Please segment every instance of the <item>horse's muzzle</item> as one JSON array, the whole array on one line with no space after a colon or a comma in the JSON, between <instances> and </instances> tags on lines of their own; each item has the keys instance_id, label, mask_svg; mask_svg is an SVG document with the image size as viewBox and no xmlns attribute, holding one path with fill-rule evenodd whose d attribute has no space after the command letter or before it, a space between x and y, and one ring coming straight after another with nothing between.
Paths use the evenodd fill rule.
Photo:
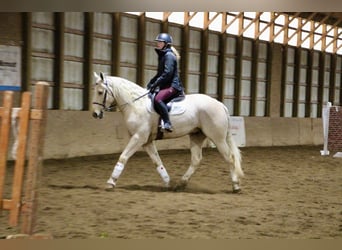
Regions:
<instances>
[{"instance_id":1,"label":"horse's muzzle","mask_svg":"<svg viewBox=\"0 0 342 250\"><path fill-rule=\"evenodd\" d=\"M96 119L102 119L103 117L103 113L102 110L99 114L95 112L93 112L92 116Z\"/></svg>"}]
</instances>

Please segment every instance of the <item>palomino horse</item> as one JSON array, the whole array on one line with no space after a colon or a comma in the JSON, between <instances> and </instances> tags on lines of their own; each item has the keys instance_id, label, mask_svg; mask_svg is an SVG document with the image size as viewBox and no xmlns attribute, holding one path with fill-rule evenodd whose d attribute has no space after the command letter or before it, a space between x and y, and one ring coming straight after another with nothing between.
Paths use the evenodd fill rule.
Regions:
<instances>
[{"instance_id":1,"label":"palomino horse","mask_svg":"<svg viewBox=\"0 0 342 250\"><path fill-rule=\"evenodd\" d=\"M123 78L94 73L96 80L92 105L94 118L103 118L103 111L115 106L121 111L129 133L131 137L126 147L120 156L107 183L107 189L114 188L118 179L130 157L141 147L144 148L153 162L165 185L169 187L170 178L160 158L154 142L158 135L159 115L151 109L151 101L147 94L147 90ZM165 132L162 139L176 138L186 135L190 136L191 164L181 179L182 184L186 184L199 166L202 158L202 148L207 137L213 142L224 159L230 166L230 171L232 182L233 192L235 193L241 190L239 185L240 179L244 175L241 166L241 160L240 151L233 140L230 129L230 119L228 111L224 104L209 96L202 94L189 94L181 101L176 103L181 107L182 111L173 115L171 109L170 118L174 128L172 133Z\"/></svg>"}]
</instances>

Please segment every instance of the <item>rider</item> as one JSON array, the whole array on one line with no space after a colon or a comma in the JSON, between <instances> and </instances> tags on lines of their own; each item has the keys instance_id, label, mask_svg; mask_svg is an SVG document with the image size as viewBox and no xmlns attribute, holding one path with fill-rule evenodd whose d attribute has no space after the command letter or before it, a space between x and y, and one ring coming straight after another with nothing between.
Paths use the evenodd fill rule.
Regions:
<instances>
[{"instance_id":1,"label":"rider","mask_svg":"<svg viewBox=\"0 0 342 250\"><path fill-rule=\"evenodd\" d=\"M157 41L157 46L155 50L158 55L158 68L157 73L150 81L147 85L147 89L149 89L151 93L156 93L154 99L154 105L155 109L160 115L164 123L164 129L169 132L173 131L172 125L169 118L168 110L166 104L173 98L183 94L183 88L179 78L178 71L178 53L175 48L171 46L173 41L171 36L166 33L159 33L154 41Z\"/></svg>"}]
</instances>

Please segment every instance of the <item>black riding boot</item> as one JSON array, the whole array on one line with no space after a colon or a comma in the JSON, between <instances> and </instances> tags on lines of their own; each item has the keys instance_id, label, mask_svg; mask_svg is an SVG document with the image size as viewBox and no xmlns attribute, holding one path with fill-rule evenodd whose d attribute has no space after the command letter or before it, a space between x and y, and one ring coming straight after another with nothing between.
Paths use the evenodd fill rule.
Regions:
<instances>
[{"instance_id":1,"label":"black riding boot","mask_svg":"<svg viewBox=\"0 0 342 250\"><path fill-rule=\"evenodd\" d=\"M159 112L160 115L164 123L164 129L169 132L172 132L173 130L169 117L168 110L166 104L163 102L161 101L157 103L158 108Z\"/></svg>"}]
</instances>

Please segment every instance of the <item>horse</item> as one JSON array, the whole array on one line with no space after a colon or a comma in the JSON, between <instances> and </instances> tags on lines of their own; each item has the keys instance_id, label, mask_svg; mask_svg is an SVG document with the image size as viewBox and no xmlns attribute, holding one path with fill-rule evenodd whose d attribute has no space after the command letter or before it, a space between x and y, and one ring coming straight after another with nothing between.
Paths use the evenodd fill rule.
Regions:
<instances>
[{"instance_id":1,"label":"horse","mask_svg":"<svg viewBox=\"0 0 342 250\"><path fill-rule=\"evenodd\" d=\"M157 138L161 132L158 127L160 122L159 114L154 111L149 93L146 89L124 78L116 76L108 76L101 72L98 74L94 71L95 83L93 94L92 111L92 116L97 119L102 119L104 116L104 111L107 111L114 107L121 111L130 136L129 142L120 155L106 184L106 190L112 190L114 189L121 174L130 157L141 147L145 150L155 165L165 187L170 187L170 177L159 155L154 140L175 138L188 135L190 140L191 163L187 170L181 178L181 182L184 188L200 165L202 158L202 150L207 138L211 140L230 167L233 194L241 191L240 180L244 175L241 165L241 154L239 149L233 139L231 131L230 116L227 107L221 102L205 94L186 94L184 100L173 103L173 106L179 106L181 111L175 114L170 110L170 119L173 125L173 132L164 132L162 138Z\"/></svg>"}]
</instances>

